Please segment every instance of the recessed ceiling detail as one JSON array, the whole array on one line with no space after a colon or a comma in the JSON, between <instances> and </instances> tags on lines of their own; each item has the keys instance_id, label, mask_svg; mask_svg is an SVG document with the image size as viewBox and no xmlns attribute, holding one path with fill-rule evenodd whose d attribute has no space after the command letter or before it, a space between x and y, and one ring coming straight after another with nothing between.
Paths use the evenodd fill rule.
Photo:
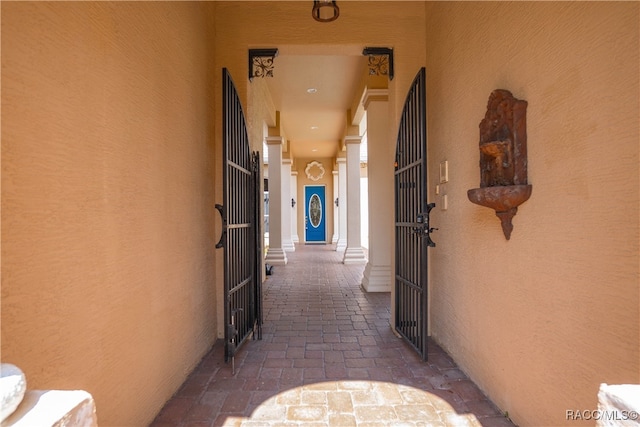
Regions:
<instances>
[{"instance_id":1,"label":"recessed ceiling detail","mask_svg":"<svg viewBox=\"0 0 640 427\"><path fill-rule=\"evenodd\" d=\"M274 60L278 53L278 49L249 49L248 57L249 67L249 78L250 82L254 77L273 77L274 67Z\"/></svg>"},{"instance_id":2,"label":"recessed ceiling detail","mask_svg":"<svg viewBox=\"0 0 640 427\"><path fill-rule=\"evenodd\" d=\"M368 56L369 75L385 75L389 77L389 80L392 80L394 76L393 57L393 49L382 47L368 47L363 50L363 55Z\"/></svg>"}]
</instances>

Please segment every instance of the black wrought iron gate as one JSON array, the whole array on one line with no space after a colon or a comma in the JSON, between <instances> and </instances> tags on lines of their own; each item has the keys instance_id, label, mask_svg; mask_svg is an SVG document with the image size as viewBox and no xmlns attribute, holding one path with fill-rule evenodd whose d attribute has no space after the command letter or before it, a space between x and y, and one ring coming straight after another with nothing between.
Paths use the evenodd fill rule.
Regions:
<instances>
[{"instance_id":1,"label":"black wrought iron gate","mask_svg":"<svg viewBox=\"0 0 640 427\"><path fill-rule=\"evenodd\" d=\"M427 247L435 245L430 238L429 213L435 205L427 203L427 163L426 140L426 87L425 69L423 67L416 77L407 96L401 118L397 142L395 165L395 292L395 329L426 361L427 355L428 314L427 309Z\"/></svg>"},{"instance_id":2,"label":"black wrought iron gate","mask_svg":"<svg viewBox=\"0 0 640 427\"><path fill-rule=\"evenodd\" d=\"M260 157L258 152L251 153L243 110L234 84L227 69L223 69L223 170L224 204L215 206L223 217L223 234L215 248L224 248L225 361L231 360L233 366L235 354L242 344L250 337L261 339L262 310L261 305L261 276L260 207L262 200L260 193Z\"/></svg>"}]
</instances>

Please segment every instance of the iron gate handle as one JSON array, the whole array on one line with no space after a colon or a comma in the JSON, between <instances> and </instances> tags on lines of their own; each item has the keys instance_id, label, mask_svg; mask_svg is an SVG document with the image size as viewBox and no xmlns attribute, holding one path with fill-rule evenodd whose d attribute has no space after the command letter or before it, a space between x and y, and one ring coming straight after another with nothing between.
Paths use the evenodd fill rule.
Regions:
<instances>
[{"instance_id":1,"label":"iron gate handle","mask_svg":"<svg viewBox=\"0 0 640 427\"><path fill-rule=\"evenodd\" d=\"M430 237L430 233L439 229L430 227L430 221L429 217L431 210L435 207L435 203L429 203L427 206L427 211L422 213L418 214L416 222L421 225L413 230L422 237L426 238L427 246L431 247L435 247L436 245Z\"/></svg>"},{"instance_id":2,"label":"iron gate handle","mask_svg":"<svg viewBox=\"0 0 640 427\"><path fill-rule=\"evenodd\" d=\"M219 241L215 246L216 249L225 247L225 240L227 232L227 228L228 228L226 219L224 213L224 206L220 204L215 204L215 209L218 210L221 216L222 220L222 231L221 236Z\"/></svg>"}]
</instances>

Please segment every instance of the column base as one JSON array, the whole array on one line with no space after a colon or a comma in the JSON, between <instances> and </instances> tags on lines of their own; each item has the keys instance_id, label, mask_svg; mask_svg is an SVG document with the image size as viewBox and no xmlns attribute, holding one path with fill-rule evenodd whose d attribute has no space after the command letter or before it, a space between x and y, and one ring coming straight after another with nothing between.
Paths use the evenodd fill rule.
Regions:
<instances>
[{"instance_id":1,"label":"column base","mask_svg":"<svg viewBox=\"0 0 640 427\"><path fill-rule=\"evenodd\" d=\"M390 292L392 287L391 284L391 265L373 265L370 261L365 267L363 275L362 287L365 292Z\"/></svg>"},{"instance_id":2,"label":"column base","mask_svg":"<svg viewBox=\"0 0 640 427\"><path fill-rule=\"evenodd\" d=\"M285 252L282 248L273 248L269 247L265 259L265 263L273 265L286 265L288 261Z\"/></svg>"},{"instance_id":3,"label":"column base","mask_svg":"<svg viewBox=\"0 0 640 427\"><path fill-rule=\"evenodd\" d=\"M367 262L364 251L362 247L348 247L345 251L343 261L344 264L362 264Z\"/></svg>"},{"instance_id":4,"label":"column base","mask_svg":"<svg viewBox=\"0 0 640 427\"><path fill-rule=\"evenodd\" d=\"M334 234L332 237L331 243L334 244L338 242L338 236Z\"/></svg>"},{"instance_id":5,"label":"column base","mask_svg":"<svg viewBox=\"0 0 640 427\"><path fill-rule=\"evenodd\" d=\"M295 235L292 235L292 241L295 245L295 243L299 243L299 238L297 234L293 234Z\"/></svg>"},{"instance_id":6,"label":"column base","mask_svg":"<svg viewBox=\"0 0 640 427\"><path fill-rule=\"evenodd\" d=\"M282 247L283 245L283 250L287 252L295 252L295 246L292 240L288 240L290 241L283 241Z\"/></svg>"},{"instance_id":7,"label":"column base","mask_svg":"<svg viewBox=\"0 0 640 427\"><path fill-rule=\"evenodd\" d=\"M347 243L346 238L344 239L339 238L337 241L336 247L336 251L345 251L347 247Z\"/></svg>"}]
</instances>

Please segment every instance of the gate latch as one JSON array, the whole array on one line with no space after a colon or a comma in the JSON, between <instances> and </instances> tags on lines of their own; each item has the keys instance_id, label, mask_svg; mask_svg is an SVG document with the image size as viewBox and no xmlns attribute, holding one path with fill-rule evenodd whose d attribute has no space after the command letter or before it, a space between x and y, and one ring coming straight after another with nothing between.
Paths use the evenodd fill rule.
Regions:
<instances>
[{"instance_id":1,"label":"gate latch","mask_svg":"<svg viewBox=\"0 0 640 427\"><path fill-rule=\"evenodd\" d=\"M428 203L426 212L419 213L417 216L416 221L419 225L419 227L414 228L414 232L422 237L426 238L426 242L429 247L434 247L437 245L431 240L430 235L433 231L438 230L437 228L430 227L430 214L431 210L435 207L435 203Z\"/></svg>"}]
</instances>

